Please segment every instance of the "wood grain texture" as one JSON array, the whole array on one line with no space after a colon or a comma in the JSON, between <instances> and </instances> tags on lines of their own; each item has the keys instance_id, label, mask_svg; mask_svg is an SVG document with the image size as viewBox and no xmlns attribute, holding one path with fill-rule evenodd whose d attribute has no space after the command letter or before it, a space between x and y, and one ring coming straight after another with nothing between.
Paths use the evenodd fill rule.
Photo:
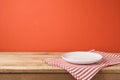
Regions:
<instances>
[{"instance_id":1,"label":"wood grain texture","mask_svg":"<svg viewBox=\"0 0 120 80\"><path fill-rule=\"evenodd\" d=\"M0 80L77 80L75 79L69 74L0 74Z\"/></svg>"},{"instance_id":2,"label":"wood grain texture","mask_svg":"<svg viewBox=\"0 0 120 80\"><path fill-rule=\"evenodd\" d=\"M51 53L47 52L23 52L23 55L22 52L1 52L0 55L0 73L69 73L63 69L57 67L49 66L49 65L45 63L45 59L49 59L60 58L60 57L62 53L63 52L49 52ZM120 64L117 65L111 66L110 66L102 69L99 73L110 73L114 74L113 73L117 74L118 72L120 75ZM50 55L45 55L48 54ZM44 54L45 53L47 54Z\"/></svg>"},{"instance_id":3,"label":"wood grain texture","mask_svg":"<svg viewBox=\"0 0 120 80\"><path fill-rule=\"evenodd\" d=\"M69 74L54 74L50 73L52 74L0 74L0 80L77 80ZM91 79L93 80L120 80L120 75L118 74L97 74L96 76Z\"/></svg>"},{"instance_id":4,"label":"wood grain texture","mask_svg":"<svg viewBox=\"0 0 120 80\"><path fill-rule=\"evenodd\" d=\"M99 74L95 75L92 79L93 80L120 80L120 74Z\"/></svg>"},{"instance_id":5,"label":"wood grain texture","mask_svg":"<svg viewBox=\"0 0 120 80\"><path fill-rule=\"evenodd\" d=\"M0 80L77 80L72 77L68 72L63 69L56 67L50 66L45 63L45 59L49 59L60 58L60 56L65 52L0 52ZM120 64L112 66L111 66L104 68L96 75L95 76L92 80L120 80Z\"/></svg>"}]
</instances>

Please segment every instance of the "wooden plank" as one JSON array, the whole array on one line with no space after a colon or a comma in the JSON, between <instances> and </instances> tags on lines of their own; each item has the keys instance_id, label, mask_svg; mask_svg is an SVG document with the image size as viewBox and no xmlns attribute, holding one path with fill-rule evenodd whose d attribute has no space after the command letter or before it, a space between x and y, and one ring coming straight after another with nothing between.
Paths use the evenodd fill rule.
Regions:
<instances>
[{"instance_id":1,"label":"wooden plank","mask_svg":"<svg viewBox=\"0 0 120 80\"><path fill-rule=\"evenodd\" d=\"M73 79L75 78L69 74L0 74L0 80L75 80L77 79ZM118 74L96 74L98 75L94 75L96 76L91 79L93 80L120 80L120 75Z\"/></svg>"},{"instance_id":2,"label":"wooden plank","mask_svg":"<svg viewBox=\"0 0 120 80\"><path fill-rule=\"evenodd\" d=\"M49 59L60 58L61 54L57 55L45 55L35 54L35 55L30 53L29 55L25 55L28 53L24 54L10 54L12 53L8 54L1 54L0 52L0 73L69 73L67 72L63 69L56 67L49 66L49 65L45 63L45 59ZM108 67L102 69L99 73L120 73L120 64L118 65L116 65ZM50 53L52 54L56 54L57 52L55 53Z\"/></svg>"},{"instance_id":3,"label":"wooden plank","mask_svg":"<svg viewBox=\"0 0 120 80\"><path fill-rule=\"evenodd\" d=\"M94 75L96 76L91 79L93 80L120 80L120 74L96 74L98 75Z\"/></svg>"},{"instance_id":4,"label":"wooden plank","mask_svg":"<svg viewBox=\"0 0 120 80\"><path fill-rule=\"evenodd\" d=\"M75 79L69 74L0 74L0 80L77 80Z\"/></svg>"}]
</instances>

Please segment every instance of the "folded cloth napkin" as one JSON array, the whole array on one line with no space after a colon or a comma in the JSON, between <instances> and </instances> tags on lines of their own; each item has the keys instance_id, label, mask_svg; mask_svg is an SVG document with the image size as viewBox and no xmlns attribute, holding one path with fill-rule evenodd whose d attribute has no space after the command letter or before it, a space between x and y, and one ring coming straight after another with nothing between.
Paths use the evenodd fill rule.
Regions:
<instances>
[{"instance_id":1,"label":"folded cloth napkin","mask_svg":"<svg viewBox=\"0 0 120 80\"><path fill-rule=\"evenodd\" d=\"M94 51L94 52L102 55L103 57L103 59L98 63L86 65L80 65L72 64L67 62L62 59L50 59L45 61L50 65L55 66L59 66L57 67L63 68L67 71L75 78L78 80L90 80L93 76L94 78L95 74L99 72L102 68L110 65L119 64L120 62L120 55L115 54L111 53L102 52L98 51Z\"/></svg>"}]
</instances>

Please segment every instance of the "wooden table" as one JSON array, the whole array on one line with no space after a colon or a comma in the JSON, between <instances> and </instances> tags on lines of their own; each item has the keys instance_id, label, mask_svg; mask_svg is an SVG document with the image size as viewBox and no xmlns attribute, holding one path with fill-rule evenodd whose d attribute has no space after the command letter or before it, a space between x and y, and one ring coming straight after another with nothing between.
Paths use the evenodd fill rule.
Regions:
<instances>
[{"instance_id":1,"label":"wooden table","mask_svg":"<svg viewBox=\"0 0 120 80\"><path fill-rule=\"evenodd\" d=\"M70 74L63 69L57 67L53 67L46 64L44 60L48 58L60 58L60 57L63 52L0 52L0 80L75 80ZM110 66L103 69L91 80L120 80L120 64L117 65L111 66Z\"/></svg>"}]
</instances>

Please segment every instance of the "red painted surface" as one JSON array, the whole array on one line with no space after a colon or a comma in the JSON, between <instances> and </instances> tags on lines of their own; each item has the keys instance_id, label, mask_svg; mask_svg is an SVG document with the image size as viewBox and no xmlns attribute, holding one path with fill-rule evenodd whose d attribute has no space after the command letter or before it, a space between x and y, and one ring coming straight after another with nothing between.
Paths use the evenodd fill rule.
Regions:
<instances>
[{"instance_id":1,"label":"red painted surface","mask_svg":"<svg viewBox=\"0 0 120 80\"><path fill-rule=\"evenodd\" d=\"M93 49L105 51L118 52L120 51L120 0L0 0L0 51L67 51L84 50L88 50Z\"/></svg>"}]
</instances>

